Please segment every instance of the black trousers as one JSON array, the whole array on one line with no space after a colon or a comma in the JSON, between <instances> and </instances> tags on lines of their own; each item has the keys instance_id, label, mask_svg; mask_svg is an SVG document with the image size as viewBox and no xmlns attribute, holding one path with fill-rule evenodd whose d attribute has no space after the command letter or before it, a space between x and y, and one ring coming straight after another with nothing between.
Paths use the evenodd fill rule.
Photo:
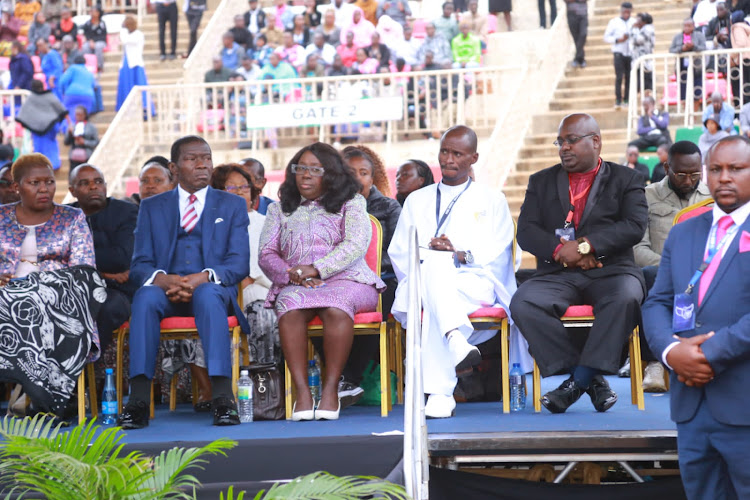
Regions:
<instances>
[{"instance_id":1,"label":"black trousers","mask_svg":"<svg viewBox=\"0 0 750 500\"><path fill-rule=\"evenodd\" d=\"M588 26L588 14L579 15L569 10L567 12L567 19L570 32L574 41L576 50L575 61L579 63L585 62L585 56L584 47L586 42Z\"/></svg>"},{"instance_id":2,"label":"black trousers","mask_svg":"<svg viewBox=\"0 0 750 500\"><path fill-rule=\"evenodd\" d=\"M649 147L657 147L662 144L670 144L670 140L662 134L648 134L640 137L632 141L627 145L632 146L636 146L640 151L644 150Z\"/></svg>"},{"instance_id":3,"label":"black trousers","mask_svg":"<svg viewBox=\"0 0 750 500\"><path fill-rule=\"evenodd\" d=\"M615 94L617 103L622 103L623 99L623 79L624 81L624 94L627 98L629 94L631 63L631 57L618 53L614 53L614 66L616 75L615 84Z\"/></svg>"},{"instance_id":4,"label":"black trousers","mask_svg":"<svg viewBox=\"0 0 750 500\"><path fill-rule=\"evenodd\" d=\"M166 55L165 36L167 21L170 25L170 33L171 49L170 54L174 55L176 53L177 37L177 28L178 14L176 2L169 4L156 3L159 31L159 41L160 55Z\"/></svg>"},{"instance_id":5,"label":"black trousers","mask_svg":"<svg viewBox=\"0 0 750 500\"><path fill-rule=\"evenodd\" d=\"M555 0L538 0L538 7L540 19L540 25L542 28L546 28L546 15L545 2L549 2L550 10L550 26L554 25L557 15L557 8Z\"/></svg>"},{"instance_id":6,"label":"black trousers","mask_svg":"<svg viewBox=\"0 0 750 500\"><path fill-rule=\"evenodd\" d=\"M118 329L123 323L129 319L131 312L131 298L121 291L113 288L106 288L107 297L105 302L101 305L97 319L97 326L99 333L101 348L101 352L104 353L107 346L111 343L114 330Z\"/></svg>"},{"instance_id":7,"label":"black trousers","mask_svg":"<svg viewBox=\"0 0 750 500\"><path fill-rule=\"evenodd\" d=\"M186 16L188 23L190 35L189 39L189 43L188 54L190 54L195 46L197 42L197 34L202 18L203 14L203 10L189 10L186 12Z\"/></svg>"},{"instance_id":8,"label":"black trousers","mask_svg":"<svg viewBox=\"0 0 750 500\"><path fill-rule=\"evenodd\" d=\"M529 344L529 351L536 361L543 376L565 373L580 365L600 370L606 373L614 373L618 370L623 348L633 329L641 320L640 305L644 297L643 285L639 279L629 274L619 274L598 278L592 278L584 272L571 270L531 278L520 286L514 295L510 305L511 315ZM577 347L560 319L570 305L589 304L593 306L595 318L582 350Z\"/></svg>"}]
</instances>

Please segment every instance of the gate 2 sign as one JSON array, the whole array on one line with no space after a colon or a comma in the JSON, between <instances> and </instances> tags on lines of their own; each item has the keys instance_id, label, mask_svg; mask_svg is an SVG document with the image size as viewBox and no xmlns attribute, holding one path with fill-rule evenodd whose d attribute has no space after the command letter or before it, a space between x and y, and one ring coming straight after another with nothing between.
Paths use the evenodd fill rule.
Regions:
<instances>
[{"instance_id":1,"label":"gate 2 sign","mask_svg":"<svg viewBox=\"0 0 750 500\"><path fill-rule=\"evenodd\" d=\"M329 125L362 122L370 122L402 120L404 114L403 99L400 95L395 97L371 98L341 101L323 101L275 104L248 107L248 128L261 128L290 127L312 125Z\"/></svg>"}]
</instances>

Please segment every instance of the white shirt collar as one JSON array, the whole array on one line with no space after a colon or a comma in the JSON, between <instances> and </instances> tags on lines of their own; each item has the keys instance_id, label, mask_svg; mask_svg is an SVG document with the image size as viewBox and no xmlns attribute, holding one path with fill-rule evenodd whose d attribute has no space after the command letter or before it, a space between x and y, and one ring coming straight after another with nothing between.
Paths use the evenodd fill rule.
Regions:
<instances>
[{"instance_id":1,"label":"white shirt collar","mask_svg":"<svg viewBox=\"0 0 750 500\"><path fill-rule=\"evenodd\" d=\"M750 215L750 202L749 202L736 209L730 214L725 213L716 203L712 211L712 225L716 225L721 217L728 215L731 216L735 224L738 228L742 226Z\"/></svg>"},{"instance_id":2,"label":"white shirt collar","mask_svg":"<svg viewBox=\"0 0 750 500\"><path fill-rule=\"evenodd\" d=\"M207 193L208 185L206 187L193 193L196 197L198 202L203 206L205 205L205 201ZM188 199L191 193L189 193L180 186L178 184L178 192L180 203L180 205L188 203Z\"/></svg>"}]
</instances>

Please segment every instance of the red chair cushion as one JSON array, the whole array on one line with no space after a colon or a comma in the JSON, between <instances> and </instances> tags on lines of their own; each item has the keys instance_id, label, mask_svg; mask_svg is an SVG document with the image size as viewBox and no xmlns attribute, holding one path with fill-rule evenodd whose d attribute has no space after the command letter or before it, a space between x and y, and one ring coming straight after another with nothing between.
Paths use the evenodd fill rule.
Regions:
<instances>
[{"instance_id":1,"label":"red chair cushion","mask_svg":"<svg viewBox=\"0 0 750 500\"><path fill-rule=\"evenodd\" d=\"M507 318L507 312L503 308L499 307L488 307L486 308L481 308L469 315L469 319L483 318L487 318L503 319Z\"/></svg>"},{"instance_id":2,"label":"red chair cushion","mask_svg":"<svg viewBox=\"0 0 750 500\"><path fill-rule=\"evenodd\" d=\"M378 312L367 312L363 313L359 313L355 314L354 319L355 325L359 324L376 323L382 322L382 313ZM307 325L312 326L317 326L322 325L322 320L317 316Z\"/></svg>"},{"instance_id":3,"label":"red chair cushion","mask_svg":"<svg viewBox=\"0 0 750 500\"><path fill-rule=\"evenodd\" d=\"M160 324L160 329L164 330L175 329L196 329L194 317L170 317L162 320ZM230 329L238 326L238 319L234 316L230 316L228 319L228 325ZM122 328L129 328L129 322L125 322L122 326Z\"/></svg>"},{"instance_id":4,"label":"red chair cushion","mask_svg":"<svg viewBox=\"0 0 750 500\"><path fill-rule=\"evenodd\" d=\"M594 316L593 307L589 305L571 305L567 310L563 318L570 319L579 317Z\"/></svg>"}]
</instances>

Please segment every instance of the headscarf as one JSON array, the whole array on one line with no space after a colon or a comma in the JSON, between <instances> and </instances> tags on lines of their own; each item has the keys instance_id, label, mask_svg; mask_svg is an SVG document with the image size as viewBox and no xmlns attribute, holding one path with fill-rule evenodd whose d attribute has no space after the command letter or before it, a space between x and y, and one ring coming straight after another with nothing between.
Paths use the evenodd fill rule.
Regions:
<instances>
[{"instance_id":1,"label":"headscarf","mask_svg":"<svg viewBox=\"0 0 750 500\"><path fill-rule=\"evenodd\" d=\"M404 41L403 30L403 26L398 22L386 15L380 17L376 30L380 34L381 43L390 48L395 47Z\"/></svg>"},{"instance_id":2,"label":"headscarf","mask_svg":"<svg viewBox=\"0 0 750 500\"><path fill-rule=\"evenodd\" d=\"M346 44L346 36L347 32L352 31L354 34L354 45L358 48L371 46L371 34L376 31L375 26L369 21L365 19L362 9L358 7L354 7L352 10L352 20L343 30L342 28L340 39L342 44ZM353 19L356 12L359 12L361 16L359 22L355 23Z\"/></svg>"}]
</instances>

